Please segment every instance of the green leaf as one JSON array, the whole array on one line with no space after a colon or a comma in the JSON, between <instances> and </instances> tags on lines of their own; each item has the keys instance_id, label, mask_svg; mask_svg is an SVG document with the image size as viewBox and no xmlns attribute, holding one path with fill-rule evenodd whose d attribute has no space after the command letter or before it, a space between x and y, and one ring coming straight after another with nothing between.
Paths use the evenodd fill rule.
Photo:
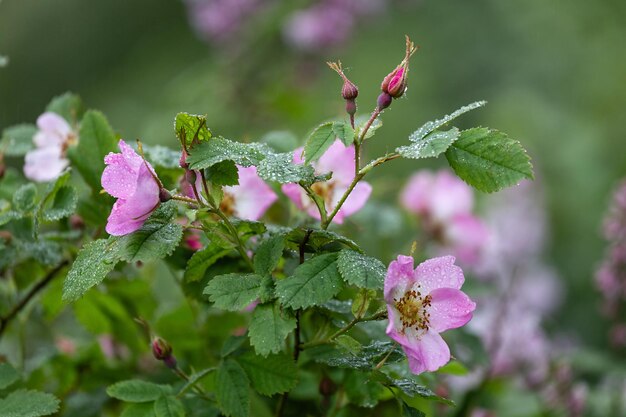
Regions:
<instances>
[{"instance_id":1,"label":"green leaf","mask_svg":"<svg viewBox=\"0 0 626 417\"><path fill-rule=\"evenodd\" d=\"M206 169L206 179L215 185L222 186L232 186L239 185L238 169L233 161L228 160L217 163Z\"/></svg>"},{"instance_id":2,"label":"green leaf","mask_svg":"<svg viewBox=\"0 0 626 417\"><path fill-rule=\"evenodd\" d=\"M10 211L5 211L1 213L0 214L0 226L2 226L16 219L22 218L21 214L15 211L9 210Z\"/></svg>"},{"instance_id":3,"label":"green leaf","mask_svg":"<svg viewBox=\"0 0 626 417\"><path fill-rule=\"evenodd\" d=\"M273 153L267 154L265 158L258 163L258 175L264 180L270 182L277 182L281 184L303 182L309 184L313 183L314 179L314 171L313 167L309 165L297 164L293 164L293 152L285 153Z\"/></svg>"},{"instance_id":4,"label":"green leaf","mask_svg":"<svg viewBox=\"0 0 626 417\"><path fill-rule=\"evenodd\" d=\"M261 137L260 141L268 145L273 149L279 152L288 152L293 149L297 148L299 145L299 140L293 132L287 131L270 131ZM292 154L294 152L289 152Z\"/></svg>"},{"instance_id":5,"label":"green leaf","mask_svg":"<svg viewBox=\"0 0 626 417\"><path fill-rule=\"evenodd\" d=\"M350 336L346 335L347 334L342 334L334 339L334 343L352 354L357 354L361 351L363 347L360 342Z\"/></svg>"},{"instance_id":6,"label":"green leaf","mask_svg":"<svg viewBox=\"0 0 626 417\"><path fill-rule=\"evenodd\" d=\"M270 274L277 265L282 256L285 245L285 239L283 234L277 234L263 241L258 247L254 256L254 268L256 273L262 275Z\"/></svg>"},{"instance_id":7,"label":"green leaf","mask_svg":"<svg viewBox=\"0 0 626 417\"><path fill-rule=\"evenodd\" d=\"M276 355L270 355L266 357L262 357L249 352L236 359L246 372L251 381L253 388L262 395L270 396L279 393L287 392L294 388L298 380L298 370L295 361L289 356L283 353Z\"/></svg>"},{"instance_id":8,"label":"green leaf","mask_svg":"<svg viewBox=\"0 0 626 417\"><path fill-rule=\"evenodd\" d=\"M244 274L234 273L232 274L221 275L212 279L206 287L203 293L209 295L210 301L214 302L216 307L231 311L240 311L260 296L262 279L259 275L253 274Z\"/></svg>"},{"instance_id":9,"label":"green leaf","mask_svg":"<svg viewBox=\"0 0 626 417\"><path fill-rule=\"evenodd\" d=\"M155 417L154 404L152 403L129 403L124 409L120 417Z\"/></svg>"},{"instance_id":10,"label":"green leaf","mask_svg":"<svg viewBox=\"0 0 626 417\"><path fill-rule=\"evenodd\" d=\"M63 292L63 300L68 301L74 301L81 297L87 290L101 282L105 278L108 273L112 271L119 260L118 248L115 241L102 239L87 243L79 253L70 270L64 283Z\"/></svg>"},{"instance_id":11,"label":"green leaf","mask_svg":"<svg viewBox=\"0 0 626 417\"><path fill-rule=\"evenodd\" d=\"M252 165L256 166L268 154L272 152L266 144L252 143L246 144L229 140L221 137L217 137L207 142L203 142L193 148L187 160L190 169L195 170L205 169L218 163L224 161L229 160L239 165L247 167Z\"/></svg>"},{"instance_id":12,"label":"green leaf","mask_svg":"<svg viewBox=\"0 0 626 417\"><path fill-rule=\"evenodd\" d=\"M330 299L340 291L342 280L337 268L337 253L329 253L314 257L306 261L295 269L293 275L278 282L276 288L276 292L283 305L291 307L295 309L309 307L313 305L320 304Z\"/></svg>"},{"instance_id":13,"label":"green leaf","mask_svg":"<svg viewBox=\"0 0 626 417\"><path fill-rule=\"evenodd\" d=\"M427 122L408 137L411 142L422 142L426 136L439 129L445 125L463 114L475 109L479 108L485 105L487 101L478 101L462 107L438 120Z\"/></svg>"},{"instance_id":14,"label":"green leaf","mask_svg":"<svg viewBox=\"0 0 626 417\"><path fill-rule=\"evenodd\" d=\"M154 412L156 417L181 417L186 415L185 410L183 405L179 399L173 396L169 395L159 397L154 404Z\"/></svg>"},{"instance_id":15,"label":"green leaf","mask_svg":"<svg viewBox=\"0 0 626 417\"><path fill-rule=\"evenodd\" d=\"M51 394L33 390L21 389L10 393L6 398L0 400L0 415L8 417L34 417L50 415L58 411L60 402L55 396Z\"/></svg>"},{"instance_id":16,"label":"green leaf","mask_svg":"<svg viewBox=\"0 0 626 417\"><path fill-rule=\"evenodd\" d=\"M428 388L424 386L419 384L415 381L411 379L406 378L400 379L394 379L390 378L390 383L384 385L392 386L398 388L405 394L411 397L417 396L423 398L431 400L435 400L449 405L454 405L454 402L438 395Z\"/></svg>"},{"instance_id":17,"label":"green leaf","mask_svg":"<svg viewBox=\"0 0 626 417\"><path fill-rule=\"evenodd\" d=\"M206 270L218 260L226 255L230 252L230 248L223 248L217 245L210 245L194 253L189 260L184 275L184 280L187 282L199 281L205 276Z\"/></svg>"},{"instance_id":18,"label":"green leaf","mask_svg":"<svg viewBox=\"0 0 626 417\"><path fill-rule=\"evenodd\" d=\"M394 343L390 342L374 341L369 345L363 347L360 351L350 354L343 349L330 351L318 356L313 353L316 361L324 363L332 367L345 368L350 368L360 370L373 370L379 364L382 359L386 357L386 363L394 363L405 359L404 352Z\"/></svg>"},{"instance_id":19,"label":"green leaf","mask_svg":"<svg viewBox=\"0 0 626 417\"><path fill-rule=\"evenodd\" d=\"M376 132L383 124L382 120L379 116L378 118L374 120L370 127L365 135L364 139L368 139L374 136ZM369 118L369 116L358 116L355 122L356 130L356 136L359 137Z\"/></svg>"},{"instance_id":20,"label":"green leaf","mask_svg":"<svg viewBox=\"0 0 626 417\"><path fill-rule=\"evenodd\" d=\"M352 250L344 249L339 254L337 265L340 273L344 280L350 284L355 285L359 287L377 290L383 288L383 284L386 273L386 269L383 263L377 259Z\"/></svg>"},{"instance_id":21,"label":"green leaf","mask_svg":"<svg viewBox=\"0 0 626 417\"><path fill-rule=\"evenodd\" d=\"M131 234L123 236L118 239L119 252L121 259L130 262L140 261L144 262L156 259L161 259L173 253L182 238L183 231L180 224L171 222L176 209L172 201L161 205L150 217L139 230Z\"/></svg>"},{"instance_id":22,"label":"green leaf","mask_svg":"<svg viewBox=\"0 0 626 417\"><path fill-rule=\"evenodd\" d=\"M346 393L350 402L362 407L366 407L370 408L375 407L378 403L379 397L384 393L385 389L383 385L375 381L368 380L367 376L364 372L348 371L344 383Z\"/></svg>"},{"instance_id":23,"label":"green leaf","mask_svg":"<svg viewBox=\"0 0 626 417\"><path fill-rule=\"evenodd\" d=\"M45 195L38 207L38 215L46 221L55 221L73 214L76 208L78 196L75 188L66 184L70 176L70 170L66 170L62 175L60 175L54 183L49 185Z\"/></svg>"},{"instance_id":24,"label":"green leaf","mask_svg":"<svg viewBox=\"0 0 626 417\"><path fill-rule=\"evenodd\" d=\"M13 196L13 204L15 209L19 212L24 213L29 213L36 207L37 189L34 183L29 183L19 187Z\"/></svg>"},{"instance_id":25,"label":"green leaf","mask_svg":"<svg viewBox=\"0 0 626 417\"><path fill-rule=\"evenodd\" d=\"M71 124L79 121L83 114L84 110L82 101L79 96L68 92L67 92L59 96L53 98L46 108L46 111L52 112L61 116Z\"/></svg>"},{"instance_id":26,"label":"green leaf","mask_svg":"<svg viewBox=\"0 0 626 417\"><path fill-rule=\"evenodd\" d=\"M333 122L328 122L320 125L311 133L306 141L304 148L304 157L307 164L320 158L336 139L336 135L333 129Z\"/></svg>"},{"instance_id":27,"label":"green leaf","mask_svg":"<svg viewBox=\"0 0 626 417\"><path fill-rule=\"evenodd\" d=\"M43 239L33 242L27 242L23 241L19 242L18 247L19 252L24 254L28 257L36 260L43 265L53 266L59 264L62 258L62 248L59 243L51 240Z\"/></svg>"},{"instance_id":28,"label":"green leaf","mask_svg":"<svg viewBox=\"0 0 626 417\"><path fill-rule=\"evenodd\" d=\"M530 159L519 142L511 139L504 133L486 128L474 128L462 131L460 137L446 152L446 157L450 165L459 177L477 189L488 193L497 191L505 187L514 185L525 179L533 179L534 177Z\"/></svg>"},{"instance_id":29,"label":"green leaf","mask_svg":"<svg viewBox=\"0 0 626 417\"><path fill-rule=\"evenodd\" d=\"M291 313L286 310L281 310L280 303L270 303L257 306L254 311L249 329L250 344L255 348L256 353L265 356L271 353L276 353L282 350L286 338L296 327L297 323L295 318Z\"/></svg>"},{"instance_id":30,"label":"green leaf","mask_svg":"<svg viewBox=\"0 0 626 417\"><path fill-rule=\"evenodd\" d=\"M15 369L8 363L0 363L0 390L4 389L11 385L19 379L19 375Z\"/></svg>"},{"instance_id":31,"label":"green leaf","mask_svg":"<svg viewBox=\"0 0 626 417\"><path fill-rule=\"evenodd\" d=\"M310 234L306 247L307 252L317 252L331 245L340 244L356 251L361 251L358 245L350 239L337 233L324 230L313 230ZM301 228L297 228L289 232L286 237L287 241L298 247L304 239L304 238L308 230Z\"/></svg>"},{"instance_id":32,"label":"green leaf","mask_svg":"<svg viewBox=\"0 0 626 417\"><path fill-rule=\"evenodd\" d=\"M218 368L216 380L216 397L221 410L226 416L239 417L248 417L250 410L250 402L249 381L245 372L239 364L233 360L227 359Z\"/></svg>"},{"instance_id":33,"label":"green leaf","mask_svg":"<svg viewBox=\"0 0 626 417\"><path fill-rule=\"evenodd\" d=\"M405 402L402 402L403 406L402 404L403 417L426 417L425 413L412 407Z\"/></svg>"},{"instance_id":34,"label":"green leaf","mask_svg":"<svg viewBox=\"0 0 626 417\"><path fill-rule=\"evenodd\" d=\"M206 115L196 115L182 112L176 115L175 122L175 133L178 139L189 148L194 140L195 138L200 143L208 141L212 136L212 135L206 124Z\"/></svg>"},{"instance_id":35,"label":"green leaf","mask_svg":"<svg viewBox=\"0 0 626 417\"><path fill-rule=\"evenodd\" d=\"M19 156L23 156L29 151L34 148L33 137L38 130L36 126L31 124L21 124L9 127L3 130L2 135L2 139L0 143L0 149L3 149L4 155L12 157Z\"/></svg>"},{"instance_id":36,"label":"green leaf","mask_svg":"<svg viewBox=\"0 0 626 417\"><path fill-rule=\"evenodd\" d=\"M150 163L154 166L159 166L164 168L173 169L180 168L181 151L171 149L171 148L159 145L150 145L142 144L142 148L145 156Z\"/></svg>"},{"instance_id":37,"label":"green leaf","mask_svg":"<svg viewBox=\"0 0 626 417\"><path fill-rule=\"evenodd\" d=\"M73 165L81 175L87 184L91 187L94 192L98 192L101 188L101 178L104 167L104 158L108 153L117 151L117 140L113 130L104 115L98 111L90 110L85 115L81 123L79 133L79 141L77 145L68 149L67 154Z\"/></svg>"},{"instance_id":38,"label":"green leaf","mask_svg":"<svg viewBox=\"0 0 626 417\"><path fill-rule=\"evenodd\" d=\"M355 136L355 132L352 128L349 123L343 122L333 122L333 131L337 138L343 142L345 146L349 146L353 144Z\"/></svg>"},{"instance_id":39,"label":"green leaf","mask_svg":"<svg viewBox=\"0 0 626 417\"><path fill-rule=\"evenodd\" d=\"M400 147L395 150L404 158L416 159L436 157L447 150L459 137L460 132L457 128L453 128L447 131L435 131L418 141L416 141L409 145Z\"/></svg>"},{"instance_id":40,"label":"green leaf","mask_svg":"<svg viewBox=\"0 0 626 417\"><path fill-rule=\"evenodd\" d=\"M210 367L191 375L183 387L179 391L178 396L179 396L193 386L199 381L208 375L212 372L216 371L216 367ZM239 339L245 339L242 335Z\"/></svg>"},{"instance_id":41,"label":"green leaf","mask_svg":"<svg viewBox=\"0 0 626 417\"><path fill-rule=\"evenodd\" d=\"M106 391L109 396L126 402L138 403L154 401L161 397L162 395L171 393L171 388L166 385L161 385L150 382L139 380L127 380L119 382L107 387Z\"/></svg>"}]
</instances>

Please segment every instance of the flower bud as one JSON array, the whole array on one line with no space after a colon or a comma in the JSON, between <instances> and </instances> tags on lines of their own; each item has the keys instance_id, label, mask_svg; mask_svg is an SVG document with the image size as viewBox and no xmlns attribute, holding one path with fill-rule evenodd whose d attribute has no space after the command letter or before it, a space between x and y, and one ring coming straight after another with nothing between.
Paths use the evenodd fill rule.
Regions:
<instances>
[{"instance_id":1,"label":"flower bud","mask_svg":"<svg viewBox=\"0 0 626 417\"><path fill-rule=\"evenodd\" d=\"M159 201L162 203L169 201L172 197L170 192L164 188L161 188L159 192Z\"/></svg>"},{"instance_id":2,"label":"flower bud","mask_svg":"<svg viewBox=\"0 0 626 417\"><path fill-rule=\"evenodd\" d=\"M384 78L381 87L382 92L387 94L393 98L398 98L402 96L406 90L407 84L409 65L409 60L412 55L417 49L407 36L406 39L406 52L403 61L389 74Z\"/></svg>"},{"instance_id":3,"label":"flower bud","mask_svg":"<svg viewBox=\"0 0 626 417\"><path fill-rule=\"evenodd\" d=\"M352 100L352 101L356 99L358 95L358 90L357 86L346 77L342 69L341 62L334 63L332 62L327 62L330 68L337 72L343 80L344 82L341 90L341 94L344 99L349 101Z\"/></svg>"},{"instance_id":4,"label":"flower bud","mask_svg":"<svg viewBox=\"0 0 626 417\"><path fill-rule=\"evenodd\" d=\"M172 349L170 345L164 340L161 338L157 337L152 340L152 348L153 356L159 360L163 360L172 355Z\"/></svg>"},{"instance_id":5,"label":"flower bud","mask_svg":"<svg viewBox=\"0 0 626 417\"><path fill-rule=\"evenodd\" d=\"M392 96L385 92L383 92L378 96L377 103L378 107L378 111L381 111L385 109L391 105L392 100Z\"/></svg>"},{"instance_id":6,"label":"flower bud","mask_svg":"<svg viewBox=\"0 0 626 417\"><path fill-rule=\"evenodd\" d=\"M354 116L354 115L356 112L357 108L355 100L346 100L346 111L350 116Z\"/></svg>"}]
</instances>

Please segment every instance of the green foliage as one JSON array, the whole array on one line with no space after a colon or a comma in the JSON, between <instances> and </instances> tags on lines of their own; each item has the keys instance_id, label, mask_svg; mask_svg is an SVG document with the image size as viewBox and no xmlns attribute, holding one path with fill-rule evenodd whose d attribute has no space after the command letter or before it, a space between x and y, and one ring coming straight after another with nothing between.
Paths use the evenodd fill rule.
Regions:
<instances>
[{"instance_id":1,"label":"green foliage","mask_svg":"<svg viewBox=\"0 0 626 417\"><path fill-rule=\"evenodd\" d=\"M54 97L46 107L46 111L52 112L58 114L71 124L75 124L80 120L83 115L84 109L82 101L79 96L69 92L67 92L59 96Z\"/></svg>"},{"instance_id":2,"label":"green foliage","mask_svg":"<svg viewBox=\"0 0 626 417\"><path fill-rule=\"evenodd\" d=\"M409 141L417 143L422 142L428 135L434 132L460 116L468 112L486 105L486 101L478 101L462 107L438 120L428 122L415 131L409 136Z\"/></svg>"},{"instance_id":3,"label":"green foliage","mask_svg":"<svg viewBox=\"0 0 626 417\"><path fill-rule=\"evenodd\" d=\"M462 131L460 137L446 152L446 157L450 165L458 176L477 189L488 193L497 191L505 187L517 184L522 180L534 178L530 159L519 142L511 139L504 133L486 128L475 128Z\"/></svg>"},{"instance_id":4,"label":"green foliage","mask_svg":"<svg viewBox=\"0 0 626 417\"><path fill-rule=\"evenodd\" d=\"M55 396L51 394L33 390L20 389L12 392L6 397L0 400L0 415L10 417L34 417L50 415L58 411L60 402Z\"/></svg>"},{"instance_id":5,"label":"green foliage","mask_svg":"<svg viewBox=\"0 0 626 417\"><path fill-rule=\"evenodd\" d=\"M54 183L49 185L45 195L38 207L38 211L44 221L55 221L69 216L75 212L78 198L76 189L66 184L70 176L70 171L68 170L60 176Z\"/></svg>"},{"instance_id":6,"label":"green foliage","mask_svg":"<svg viewBox=\"0 0 626 417\"><path fill-rule=\"evenodd\" d=\"M184 407L180 400L174 396L168 395L159 397L154 404L154 412L156 417L180 417L185 416L185 412Z\"/></svg>"},{"instance_id":7,"label":"green foliage","mask_svg":"<svg viewBox=\"0 0 626 417\"><path fill-rule=\"evenodd\" d=\"M421 411L414 408L409 405L405 402L402 402L402 409L403 417L426 417L426 414Z\"/></svg>"},{"instance_id":8,"label":"green foliage","mask_svg":"<svg viewBox=\"0 0 626 417\"><path fill-rule=\"evenodd\" d=\"M269 396L279 393L283 393L291 390L296 384L298 380L298 370L295 361L289 356L285 354L271 355L264 357L256 355L251 351L237 358L237 362L241 365L246 372L251 382L254 389L261 394Z\"/></svg>"},{"instance_id":9,"label":"green foliage","mask_svg":"<svg viewBox=\"0 0 626 417\"><path fill-rule=\"evenodd\" d=\"M231 359L227 359L221 363L217 372L216 383L216 395L218 403L224 415L231 417L248 417L250 408L250 396L249 387L250 383L245 372L238 363Z\"/></svg>"},{"instance_id":10,"label":"green foliage","mask_svg":"<svg viewBox=\"0 0 626 417\"><path fill-rule=\"evenodd\" d=\"M129 403L124 409L120 417L155 417L154 404L152 403Z\"/></svg>"},{"instance_id":11,"label":"green foliage","mask_svg":"<svg viewBox=\"0 0 626 417\"><path fill-rule=\"evenodd\" d=\"M209 295L210 300L219 308L231 311L237 311L241 310L259 297L262 286L262 280L261 276L254 274L243 274L236 273L218 276L212 279L204 290L204 294Z\"/></svg>"},{"instance_id":12,"label":"green foliage","mask_svg":"<svg viewBox=\"0 0 626 417\"><path fill-rule=\"evenodd\" d=\"M104 157L110 152L115 152L117 149L117 140L113 130L105 117L100 111L88 110L82 120L79 131L79 141L77 145L68 149L67 154L72 164L81 175L87 184L91 187L92 191L97 193L101 188L101 178L104 167Z\"/></svg>"},{"instance_id":13,"label":"green foliage","mask_svg":"<svg viewBox=\"0 0 626 417\"><path fill-rule=\"evenodd\" d=\"M182 112L176 115L175 122L175 132L177 137L182 144L183 142L188 149L194 141L201 143L209 140L212 136L212 135L206 124L206 115L196 115Z\"/></svg>"},{"instance_id":14,"label":"green foliage","mask_svg":"<svg viewBox=\"0 0 626 417\"><path fill-rule=\"evenodd\" d=\"M297 323L295 317L287 310L281 308L280 304L276 302L259 305L255 308L249 330L250 343L254 347L257 354L266 356L270 353L276 353L282 350L286 338L296 327Z\"/></svg>"},{"instance_id":15,"label":"green foliage","mask_svg":"<svg viewBox=\"0 0 626 417\"><path fill-rule=\"evenodd\" d=\"M336 138L336 134L333 128L334 122L327 122L316 127L307 139L304 148L304 158L306 163L310 163L319 159L331 145L332 145Z\"/></svg>"},{"instance_id":16,"label":"green foliage","mask_svg":"<svg viewBox=\"0 0 626 417\"><path fill-rule=\"evenodd\" d=\"M333 131L338 139L339 139L343 142L345 146L349 146L353 144L355 137L355 131L349 123L343 122L333 122Z\"/></svg>"},{"instance_id":17,"label":"green foliage","mask_svg":"<svg viewBox=\"0 0 626 417\"><path fill-rule=\"evenodd\" d=\"M257 173L264 181L277 182L281 184L303 182L309 184L313 183L314 179L314 169L311 165L297 164L293 164L293 152L287 152L285 153L272 153L266 154L264 159L259 162Z\"/></svg>"},{"instance_id":18,"label":"green foliage","mask_svg":"<svg viewBox=\"0 0 626 417\"><path fill-rule=\"evenodd\" d=\"M187 160L190 169L196 170L205 169L223 161L231 161L239 165L247 167L252 165L257 166L267 153L271 152L268 146L264 144L254 143L246 144L229 140L221 137L216 137L209 141L201 143L193 147Z\"/></svg>"},{"instance_id":19,"label":"green foliage","mask_svg":"<svg viewBox=\"0 0 626 417\"><path fill-rule=\"evenodd\" d=\"M337 262L337 266L340 273L344 280L350 284L355 285L359 287L377 290L382 289L384 280L386 273L386 268L382 262L377 259L352 250L344 249L339 254Z\"/></svg>"},{"instance_id":20,"label":"green foliage","mask_svg":"<svg viewBox=\"0 0 626 417\"><path fill-rule=\"evenodd\" d=\"M234 162L229 160L226 160L211 166L205 170L207 180L215 185L222 186L233 186L239 184L238 175L238 170Z\"/></svg>"},{"instance_id":21,"label":"green foliage","mask_svg":"<svg viewBox=\"0 0 626 417\"><path fill-rule=\"evenodd\" d=\"M159 166L165 168L173 169L180 168L180 163L181 151L171 149L171 148L159 145L150 145L142 144L144 155L149 162L154 166Z\"/></svg>"},{"instance_id":22,"label":"green foliage","mask_svg":"<svg viewBox=\"0 0 626 417\"><path fill-rule=\"evenodd\" d=\"M290 151L294 149L299 146L299 141L295 134L289 131L270 131L264 135L260 138L260 142L265 143L278 152L286 152Z\"/></svg>"},{"instance_id":23,"label":"green foliage","mask_svg":"<svg viewBox=\"0 0 626 417\"><path fill-rule=\"evenodd\" d=\"M28 183L28 184L21 186L16 192L13 197L13 205L15 209L19 212L24 213L28 213L32 211L35 207L37 202L37 189L34 183Z\"/></svg>"},{"instance_id":24,"label":"green foliage","mask_svg":"<svg viewBox=\"0 0 626 417\"><path fill-rule=\"evenodd\" d=\"M305 252L316 252L325 250L335 246L344 246L357 251L361 251L358 245L350 239L337 233L325 230L313 230L309 232L309 230L301 228L296 228L287 234L286 238L287 242L291 244L293 248L299 248L300 244L304 241L305 235L309 233L309 237L305 246Z\"/></svg>"},{"instance_id":25,"label":"green foliage","mask_svg":"<svg viewBox=\"0 0 626 417\"><path fill-rule=\"evenodd\" d=\"M354 371L350 371L346 373L344 384L349 401L359 406L371 408L377 405L380 397L383 393L385 388L378 382L369 380L366 373Z\"/></svg>"},{"instance_id":26,"label":"green foliage","mask_svg":"<svg viewBox=\"0 0 626 417\"><path fill-rule=\"evenodd\" d=\"M4 153L6 155L15 157L24 155L34 147L33 141L33 137L38 130L36 126L31 124L21 124L9 127L3 130L0 143L0 153Z\"/></svg>"},{"instance_id":27,"label":"green foliage","mask_svg":"<svg viewBox=\"0 0 626 417\"><path fill-rule=\"evenodd\" d=\"M109 396L125 402L137 403L150 402L158 399L162 396L171 393L171 388L166 385L162 385L140 380L127 380L118 382L108 387L106 391Z\"/></svg>"},{"instance_id":28,"label":"green foliage","mask_svg":"<svg viewBox=\"0 0 626 417\"><path fill-rule=\"evenodd\" d=\"M367 115L363 115L356 118L355 127L356 137L360 137L361 133L363 130L369 118ZM374 136L376 132L383 124L382 120L379 116L372 124L365 135L364 139L368 139Z\"/></svg>"},{"instance_id":29,"label":"green foliage","mask_svg":"<svg viewBox=\"0 0 626 417\"><path fill-rule=\"evenodd\" d=\"M283 253L285 245L285 237L281 234L276 234L263 241L258 247L254 256L254 268L256 273L262 275L268 274L272 272L278 263Z\"/></svg>"},{"instance_id":30,"label":"green foliage","mask_svg":"<svg viewBox=\"0 0 626 417\"><path fill-rule=\"evenodd\" d=\"M328 253L311 258L296 268L292 276L278 282L276 286L276 292L283 305L291 307L295 309L308 307L325 302L330 299L340 291L341 287L341 277L337 268L338 253Z\"/></svg>"},{"instance_id":31,"label":"green foliage","mask_svg":"<svg viewBox=\"0 0 626 417\"><path fill-rule=\"evenodd\" d=\"M452 128L447 131L434 131L423 138L414 142L410 145L400 147L395 150L404 158L416 159L436 157L444 152L459 138L460 132L457 128Z\"/></svg>"},{"instance_id":32,"label":"green foliage","mask_svg":"<svg viewBox=\"0 0 626 417\"><path fill-rule=\"evenodd\" d=\"M12 365L8 363L0 363L0 390L4 389L11 385L19 379L19 375Z\"/></svg>"},{"instance_id":33,"label":"green foliage","mask_svg":"<svg viewBox=\"0 0 626 417\"><path fill-rule=\"evenodd\" d=\"M208 245L208 246L194 253L189 260L184 274L184 278L186 282L191 282L201 280L204 276L208 268L220 259L229 253L231 249L222 247L217 245Z\"/></svg>"},{"instance_id":34,"label":"green foliage","mask_svg":"<svg viewBox=\"0 0 626 417\"><path fill-rule=\"evenodd\" d=\"M74 301L81 297L87 290L101 282L114 268L120 258L117 245L115 240L99 239L85 245L79 253L70 270L66 278L63 289L63 299L66 301Z\"/></svg>"},{"instance_id":35,"label":"green foliage","mask_svg":"<svg viewBox=\"0 0 626 417\"><path fill-rule=\"evenodd\" d=\"M388 342L375 341L369 345L363 347L360 351L347 354L340 350L327 351L321 350L319 355L314 355L316 361L320 362L332 367L344 368L348 368L365 371L370 371L375 369L382 359L386 357L385 363L393 363L405 359L404 352L394 343Z\"/></svg>"}]
</instances>

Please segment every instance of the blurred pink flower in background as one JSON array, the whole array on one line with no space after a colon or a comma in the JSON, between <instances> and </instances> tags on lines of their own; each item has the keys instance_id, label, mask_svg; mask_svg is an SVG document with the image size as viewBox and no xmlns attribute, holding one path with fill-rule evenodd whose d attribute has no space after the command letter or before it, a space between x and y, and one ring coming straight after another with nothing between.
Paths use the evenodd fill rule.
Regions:
<instances>
[{"instance_id":1,"label":"blurred pink flower in background","mask_svg":"<svg viewBox=\"0 0 626 417\"><path fill-rule=\"evenodd\" d=\"M224 42L232 39L236 32L238 32L248 19L254 18L255 14L260 8L269 2L266 0L187 0L186 2L190 21L193 27L203 40L213 42Z\"/></svg>"},{"instance_id":2,"label":"blurred pink flower in background","mask_svg":"<svg viewBox=\"0 0 626 417\"><path fill-rule=\"evenodd\" d=\"M109 153L104 159L106 166L101 179L101 183L106 192L117 199L108 218L106 228L107 233L117 236L129 234L139 229L150 215L160 205L160 194L161 185L157 182L156 175L151 165L140 156L121 139L119 143L120 153Z\"/></svg>"},{"instance_id":3,"label":"blurred pink flower in background","mask_svg":"<svg viewBox=\"0 0 626 417\"><path fill-rule=\"evenodd\" d=\"M68 146L75 144L78 139L76 134L66 120L56 113L50 112L46 112L39 116L37 120L37 126L39 129L33 138L35 148L27 153L25 157L24 173L26 177L34 181L41 182L51 181L57 178L69 164L69 160L65 156L65 152Z\"/></svg>"},{"instance_id":4,"label":"blurred pink flower in background","mask_svg":"<svg viewBox=\"0 0 626 417\"><path fill-rule=\"evenodd\" d=\"M332 178L328 181L316 183L312 186L313 191L323 198L327 212L331 213L344 193L348 188L355 176L354 169L355 150L353 145L346 147L340 140L336 140L313 166L317 175L332 172ZM342 224L344 219L360 210L366 203L372 191L371 185L364 181L359 181L334 218L333 223ZM306 210L309 215L319 220L320 215L315 204L298 184L290 184L282 185L282 190L294 203L299 209ZM303 148L299 148L294 151L294 163L300 164L304 162L301 156Z\"/></svg>"},{"instance_id":5,"label":"blurred pink flower in background","mask_svg":"<svg viewBox=\"0 0 626 417\"><path fill-rule=\"evenodd\" d=\"M387 304L389 323L386 331L388 335L402 346L408 358L410 368L413 373L419 374L425 371L435 371L450 361L450 349L439 333L451 329L461 327L471 320L476 304L464 293L460 289L464 282L463 270L454 264L455 258L451 256L430 259L413 268L414 261L412 257L399 255L397 259L390 263L384 285L384 297Z\"/></svg>"},{"instance_id":6,"label":"blurred pink flower in background","mask_svg":"<svg viewBox=\"0 0 626 417\"><path fill-rule=\"evenodd\" d=\"M428 171L420 171L412 176L402 191L400 199L402 205L411 212L419 216L426 233L440 244L439 252L450 252L458 258L460 262L469 266L477 265L481 261L483 249L487 243L489 236L489 231L483 222L472 213L474 204L473 191L468 185L448 171L442 170L435 173Z\"/></svg>"}]
</instances>

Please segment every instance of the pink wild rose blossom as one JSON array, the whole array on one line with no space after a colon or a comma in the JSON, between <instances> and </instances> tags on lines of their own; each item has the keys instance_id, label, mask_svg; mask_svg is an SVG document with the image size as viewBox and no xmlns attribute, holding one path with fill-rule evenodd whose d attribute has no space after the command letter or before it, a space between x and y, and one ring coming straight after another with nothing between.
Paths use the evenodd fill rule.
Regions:
<instances>
[{"instance_id":1,"label":"pink wild rose blossom","mask_svg":"<svg viewBox=\"0 0 626 417\"><path fill-rule=\"evenodd\" d=\"M121 153L109 153L104 159L106 166L101 178L101 183L106 192L117 199L108 218L106 230L110 235L119 236L129 234L139 229L150 215L160 204L160 195L161 186L151 165L140 156L128 145L121 139L119 145Z\"/></svg>"},{"instance_id":2,"label":"pink wild rose blossom","mask_svg":"<svg viewBox=\"0 0 626 417\"><path fill-rule=\"evenodd\" d=\"M46 112L39 116L37 120L37 125L39 129L32 139L36 147L25 155L24 175L29 179L38 182L46 182L51 181L57 178L69 164L69 160L65 156L65 151L68 146L75 144L77 140L77 136L65 119L53 112Z\"/></svg>"},{"instance_id":3,"label":"pink wild rose blossom","mask_svg":"<svg viewBox=\"0 0 626 417\"><path fill-rule=\"evenodd\" d=\"M412 176L403 190L400 199L403 206L411 212L417 214L423 220L424 230L438 240L446 249L450 249L453 253L462 263L473 266L478 264L489 237L489 230L482 221L472 214L474 202L473 193L470 187L461 180L447 171L443 170L435 173L428 171L420 171Z\"/></svg>"},{"instance_id":4,"label":"pink wild rose blossom","mask_svg":"<svg viewBox=\"0 0 626 417\"><path fill-rule=\"evenodd\" d=\"M417 375L426 371L435 371L450 361L450 352L446 343L440 335L443 331L463 326L471 320L476 304L464 293L460 289L464 281L463 270L454 264L455 257L447 256L430 259L413 268L414 262L412 257L399 255L397 260L390 263L384 285L384 296L387 306L389 321L386 333L402 346L408 358L410 370Z\"/></svg>"},{"instance_id":5,"label":"pink wild rose blossom","mask_svg":"<svg viewBox=\"0 0 626 417\"><path fill-rule=\"evenodd\" d=\"M317 175L332 172L332 177L329 181L317 183L312 186L313 191L324 199L327 212L331 213L347 189L354 178L354 165L355 153L354 146L345 147L340 140L336 140L313 166ZM342 224L344 219L360 210L366 203L373 189L369 183L362 181L357 184L336 215L333 219L333 223ZM309 215L319 220L320 215L315 204L300 186L292 183L283 185L282 190L294 203L298 208L306 210ZM294 153L294 163L300 164L304 162L301 156L303 148L297 148Z\"/></svg>"}]
</instances>

